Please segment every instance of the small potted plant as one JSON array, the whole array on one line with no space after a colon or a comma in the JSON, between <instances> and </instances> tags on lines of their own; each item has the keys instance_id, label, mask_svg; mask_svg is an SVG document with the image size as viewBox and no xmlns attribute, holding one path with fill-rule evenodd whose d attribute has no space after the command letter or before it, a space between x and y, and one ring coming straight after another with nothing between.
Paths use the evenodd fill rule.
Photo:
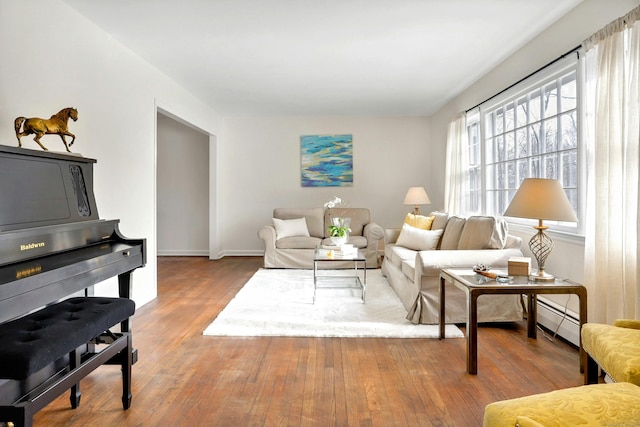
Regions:
<instances>
[{"instance_id":1,"label":"small potted plant","mask_svg":"<svg viewBox=\"0 0 640 427\"><path fill-rule=\"evenodd\" d=\"M348 225L349 218L332 218L333 224L328 226L328 230L334 244L340 246L348 242L349 233L351 230Z\"/></svg>"},{"instance_id":2,"label":"small potted plant","mask_svg":"<svg viewBox=\"0 0 640 427\"><path fill-rule=\"evenodd\" d=\"M331 224L327 228L333 243L337 246L344 245L348 240L349 232L351 232L350 225L350 218L336 217L335 218L331 216L331 209L338 205L344 205L343 201L337 196L324 205L325 207L329 209L329 216L331 219Z\"/></svg>"}]
</instances>

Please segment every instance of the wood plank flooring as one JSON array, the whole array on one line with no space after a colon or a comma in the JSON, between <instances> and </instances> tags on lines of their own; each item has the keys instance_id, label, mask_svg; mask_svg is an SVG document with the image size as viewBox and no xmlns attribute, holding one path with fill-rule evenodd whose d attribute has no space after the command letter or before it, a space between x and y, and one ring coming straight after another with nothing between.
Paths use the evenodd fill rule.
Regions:
<instances>
[{"instance_id":1,"label":"wood plank flooring","mask_svg":"<svg viewBox=\"0 0 640 427\"><path fill-rule=\"evenodd\" d=\"M158 261L158 298L137 310L133 323L134 345L139 350L139 362L133 366L133 401L130 410L122 411L120 372L117 366L102 366L81 382L82 400L79 409L71 410L67 393L38 413L34 420L36 426L435 426L481 426L484 407L490 402L582 384L577 349L559 340L551 341L538 334L537 341L526 337L526 323L481 327L479 331L479 375L466 375L465 340L328 338L248 338L204 337L201 333L261 265L262 259L255 257L229 257L216 261L198 257L161 257Z\"/></svg>"}]
</instances>

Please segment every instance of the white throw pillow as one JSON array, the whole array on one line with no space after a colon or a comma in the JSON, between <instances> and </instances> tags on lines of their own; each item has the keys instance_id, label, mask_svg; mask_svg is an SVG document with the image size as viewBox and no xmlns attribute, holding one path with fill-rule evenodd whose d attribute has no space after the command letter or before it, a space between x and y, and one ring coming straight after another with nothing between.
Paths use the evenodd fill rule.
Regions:
<instances>
[{"instance_id":1,"label":"white throw pillow","mask_svg":"<svg viewBox=\"0 0 640 427\"><path fill-rule=\"evenodd\" d=\"M308 227L307 226L306 219L304 217L295 219L285 220L273 218L273 224L276 231L276 239L281 239L281 238L298 236L309 237Z\"/></svg>"},{"instance_id":2,"label":"white throw pillow","mask_svg":"<svg viewBox=\"0 0 640 427\"><path fill-rule=\"evenodd\" d=\"M444 230L424 230L410 226L404 223L402 229L396 243L399 246L414 250L435 250L442 234Z\"/></svg>"}]
</instances>

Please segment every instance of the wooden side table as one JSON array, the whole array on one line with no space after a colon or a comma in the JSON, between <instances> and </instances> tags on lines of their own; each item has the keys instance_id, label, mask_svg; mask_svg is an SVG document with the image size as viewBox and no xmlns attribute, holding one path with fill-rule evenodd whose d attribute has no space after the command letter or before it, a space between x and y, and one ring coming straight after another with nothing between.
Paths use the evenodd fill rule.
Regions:
<instances>
[{"instance_id":1,"label":"wooden side table","mask_svg":"<svg viewBox=\"0 0 640 427\"><path fill-rule=\"evenodd\" d=\"M530 281L527 276L513 276L513 281L506 283L502 283L476 275L471 269L442 269L440 275L440 339L444 339L445 321L446 282L448 281L466 293L467 301L467 320L466 324L467 346L467 373L477 375L477 330L478 326L477 303L478 298L482 295L511 294L527 294L528 306L528 337L537 338L537 294L574 294L578 296L580 308L579 316L580 328L587 320L587 291L583 285L566 280L558 280L547 282ZM583 372L585 355L580 337L580 372Z\"/></svg>"}]
</instances>

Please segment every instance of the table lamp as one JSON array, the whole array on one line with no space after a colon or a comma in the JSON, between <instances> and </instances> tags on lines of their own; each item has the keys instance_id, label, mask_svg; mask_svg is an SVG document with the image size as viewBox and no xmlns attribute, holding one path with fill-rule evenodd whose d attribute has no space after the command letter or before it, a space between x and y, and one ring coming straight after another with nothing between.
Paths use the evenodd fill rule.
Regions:
<instances>
[{"instance_id":1,"label":"table lamp","mask_svg":"<svg viewBox=\"0 0 640 427\"><path fill-rule=\"evenodd\" d=\"M419 205L426 204L430 204L430 200L424 188L425 187L410 187L405 197L403 204L406 205L414 205L413 215L420 215Z\"/></svg>"},{"instance_id":2,"label":"table lamp","mask_svg":"<svg viewBox=\"0 0 640 427\"><path fill-rule=\"evenodd\" d=\"M532 178L524 179L503 216L537 219L539 224L533 227L538 231L529 242L529 247L538 262L538 271L529 278L538 281L553 281L554 277L544 271L546 260L554 246L553 240L543 232L549 227L543 225L543 220L548 220L572 222L577 222L577 218L571 205L559 181L554 179Z\"/></svg>"}]
</instances>

